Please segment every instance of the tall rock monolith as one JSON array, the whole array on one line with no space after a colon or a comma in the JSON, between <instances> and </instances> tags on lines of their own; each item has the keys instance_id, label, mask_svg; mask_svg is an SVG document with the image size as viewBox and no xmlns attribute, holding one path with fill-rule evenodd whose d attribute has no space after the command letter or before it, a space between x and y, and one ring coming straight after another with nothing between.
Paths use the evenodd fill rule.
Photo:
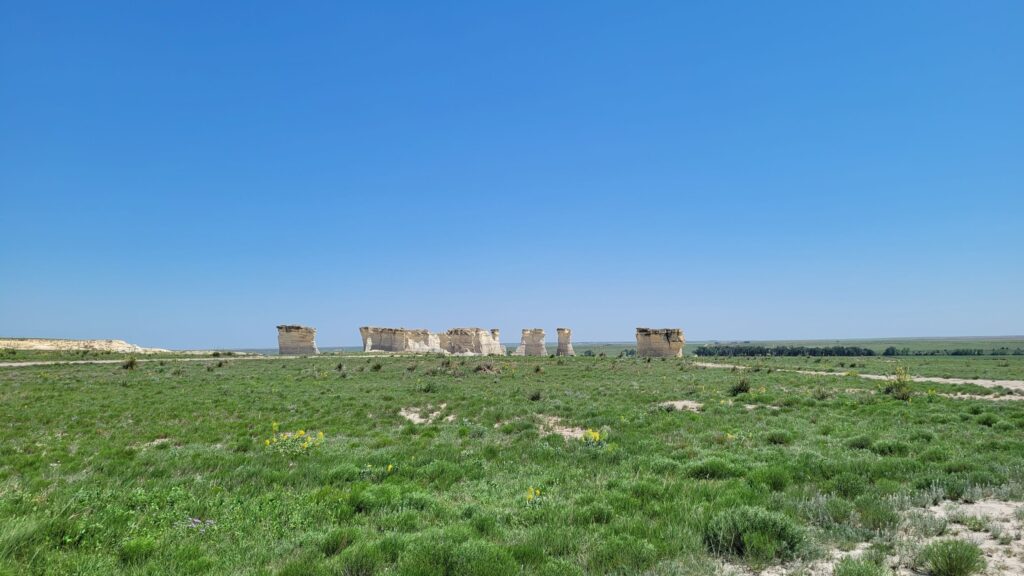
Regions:
<instances>
[{"instance_id":1,"label":"tall rock monolith","mask_svg":"<svg viewBox=\"0 0 1024 576\"><path fill-rule=\"evenodd\" d=\"M297 325L277 325L278 332L279 350L279 355L314 355L319 353L315 341L316 329Z\"/></svg>"},{"instance_id":2,"label":"tall rock monolith","mask_svg":"<svg viewBox=\"0 0 1024 576\"><path fill-rule=\"evenodd\" d=\"M556 331L558 340L556 354L558 356L575 356L575 354L571 340L571 329L565 328L557 328Z\"/></svg>"}]
</instances>

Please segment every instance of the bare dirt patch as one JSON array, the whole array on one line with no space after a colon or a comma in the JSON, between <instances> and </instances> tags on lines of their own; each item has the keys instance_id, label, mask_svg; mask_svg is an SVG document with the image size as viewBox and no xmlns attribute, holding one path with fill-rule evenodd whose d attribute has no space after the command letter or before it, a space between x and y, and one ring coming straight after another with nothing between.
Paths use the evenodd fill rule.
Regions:
<instances>
[{"instance_id":1,"label":"bare dirt patch","mask_svg":"<svg viewBox=\"0 0 1024 576\"><path fill-rule=\"evenodd\" d=\"M540 429L541 435L547 435L556 434L568 439L582 439L585 433L584 429L577 427L572 427L563 425L560 418L552 416L539 415L542 423Z\"/></svg>"},{"instance_id":2,"label":"bare dirt patch","mask_svg":"<svg viewBox=\"0 0 1024 576\"><path fill-rule=\"evenodd\" d=\"M403 408L398 412L401 416L412 423L422 425L431 423L439 417L442 412L446 409L447 405L443 402L436 410L430 411L434 408L430 405L425 408L419 408L409 407ZM445 420L450 422L454 420L455 415L449 415Z\"/></svg>"},{"instance_id":3,"label":"bare dirt patch","mask_svg":"<svg viewBox=\"0 0 1024 576\"><path fill-rule=\"evenodd\" d=\"M659 403L659 407L677 411L688 411L698 413L703 409L703 404L695 401L687 400L676 400L674 401L667 401Z\"/></svg>"}]
</instances>

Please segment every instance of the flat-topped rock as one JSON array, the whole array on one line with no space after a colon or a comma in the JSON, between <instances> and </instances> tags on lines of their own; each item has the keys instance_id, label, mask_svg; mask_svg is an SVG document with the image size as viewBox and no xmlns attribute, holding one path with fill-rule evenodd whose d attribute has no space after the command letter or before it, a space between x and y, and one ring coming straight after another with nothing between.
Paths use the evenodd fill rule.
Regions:
<instances>
[{"instance_id":1,"label":"flat-topped rock","mask_svg":"<svg viewBox=\"0 0 1024 576\"><path fill-rule=\"evenodd\" d=\"M277 325L278 332L279 350L279 355L314 355L319 353L315 340L316 329L314 328L297 325Z\"/></svg>"},{"instance_id":2,"label":"flat-topped rock","mask_svg":"<svg viewBox=\"0 0 1024 576\"><path fill-rule=\"evenodd\" d=\"M439 335L441 348L454 355L506 355L506 348L500 344L500 333L498 329L487 330L479 328L453 328Z\"/></svg>"},{"instance_id":3,"label":"flat-topped rock","mask_svg":"<svg viewBox=\"0 0 1024 576\"><path fill-rule=\"evenodd\" d=\"M636 328L637 356L642 357L681 357L685 340L682 329L668 328L658 329L646 328Z\"/></svg>"},{"instance_id":4,"label":"flat-topped rock","mask_svg":"<svg viewBox=\"0 0 1024 576\"><path fill-rule=\"evenodd\" d=\"M533 329L523 329L522 332L520 345L513 354L517 356L548 356L545 341L545 331L539 327Z\"/></svg>"},{"instance_id":5,"label":"flat-topped rock","mask_svg":"<svg viewBox=\"0 0 1024 576\"><path fill-rule=\"evenodd\" d=\"M425 329L390 328L365 326L359 329L363 344L364 352L371 352L375 351L407 353L444 353L440 343L440 336Z\"/></svg>"}]
</instances>

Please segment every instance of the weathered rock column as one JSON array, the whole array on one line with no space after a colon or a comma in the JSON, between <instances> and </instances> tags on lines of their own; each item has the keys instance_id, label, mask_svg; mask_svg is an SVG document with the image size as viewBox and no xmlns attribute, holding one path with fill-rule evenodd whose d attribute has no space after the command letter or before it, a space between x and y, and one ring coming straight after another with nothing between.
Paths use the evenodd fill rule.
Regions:
<instances>
[{"instance_id":1,"label":"weathered rock column","mask_svg":"<svg viewBox=\"0 0 1024 576\"><path fill-rule=\"evenodd\" d=\"M565 328L558 328L556 329L558 340L556 355L559 356L576 356L571 341L571 329Z\"/></svg>"},{"instance_id":2,"label":"weathered rock column","mask_svg":"<svg viewBox=\"0 0 1024 576\"><path fill-rule=\"evenodd\" d=\"M299 355L318 354L319 352L315 342L316 329L297 325L279 325L278 328L279 351L279 355Z\"/></svg>"},{"instance_id":3,"label":"weathered rock column","mask_svg":"<svg viewBox=\"0 0 1024 576\"><path fill-rule=\"evenodd\" d=\"M523 329L522 332L520 345L516 350L513 355L520 356L546 356L548 355L545 343L545 330L538 328L532 329Z\"/></svg>"},{"instance_id":4,"label":"weathered rock column","mask_svg":"<svg viewBox=\"0 0 1024 576\"><path fill-rule=\"evenodd\" d=\"M636 332L637 350L637 357L681 357L685 341L682 329L663 329L637 328Z\"/></svg>"}]
</instances>

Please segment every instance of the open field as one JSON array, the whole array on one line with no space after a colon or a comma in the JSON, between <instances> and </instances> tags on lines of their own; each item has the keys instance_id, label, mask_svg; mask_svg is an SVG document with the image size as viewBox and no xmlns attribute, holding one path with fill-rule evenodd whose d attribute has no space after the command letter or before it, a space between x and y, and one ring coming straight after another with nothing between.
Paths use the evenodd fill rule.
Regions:
<instances>
[{"instance_id":1,"label":"open field","mask_svg":"<svg viewBox=\"0 0 1024 576\"><path fill-rule=\"evenodd\" d=\"M991 545L988 574L1015 574L1012 556L1021 554L1018 503L1024 500L1024 403L945 398L947 392L993 393L978 386L909 384L909 402L880 392L877 383L851 377L697 368L687 361L590 358L321 357L317 358L140 362L132 370L113 364L0 368L0 574L695 574L744 573L770 565L785 573L833 574L832 565L848 551L907 572L922 562L916 549L938 533L959 534L968 528L928 516L950 502L996 502L1009 516L1005 528L972 534Z\"/></svg>"},{"instance_id":2,"label":"open field","mask_svg":"<svg viewBox=\"0 0 1024 576\"><path fill-rule=\"evenodd\" d=\"M1024 380L1024 356L970 356L966 357L934 356L883 357L863 357L700 357L700 361L717 362L769 369L792 369L835 372L840 375L849 372L869 374L891 375L897 366L905 366L913 375L949 378L1015 380Z\"/></svg>"}]
</instances>

